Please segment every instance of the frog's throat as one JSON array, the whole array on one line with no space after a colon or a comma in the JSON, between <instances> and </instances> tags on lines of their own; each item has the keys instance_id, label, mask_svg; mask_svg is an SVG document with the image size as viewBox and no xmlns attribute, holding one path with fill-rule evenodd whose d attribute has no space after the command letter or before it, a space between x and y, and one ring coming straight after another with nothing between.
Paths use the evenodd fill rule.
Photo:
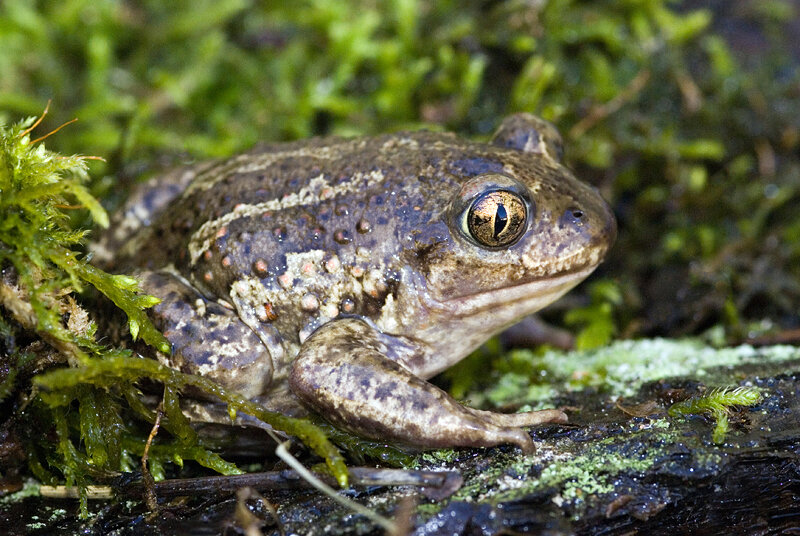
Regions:
<instances>
[{"instance_id":1,"label":"frog's throat","mask_svg":"<svg viewBox=\"0 0 800 536\"><path fill-rule=\"evenodd\" d=\"M506 322L512 321L525 315L534 313L552 303L574 287L594 271L598 264L592 265L554 276L539 278L512 285L478 293L461 296L440 302L440 307L447 309L450 314L456 317L471 316L489 311L497 312L502 311L504 316L509 316Z\"/></svg>"}]
</instances>

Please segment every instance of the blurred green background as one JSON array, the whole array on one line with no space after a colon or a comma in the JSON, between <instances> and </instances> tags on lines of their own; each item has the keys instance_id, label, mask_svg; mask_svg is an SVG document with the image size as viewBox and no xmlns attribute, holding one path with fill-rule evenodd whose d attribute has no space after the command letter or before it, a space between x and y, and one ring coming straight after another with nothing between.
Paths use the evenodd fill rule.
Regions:
<instances>
[{"instance_id":1,"label":"blurred green background","mask_svg":"<svg viewBox=\"0 0 800 536\"><path fill-rule=\"evenodd\" d=\"M135 179L187 160L234 154L262 140L289 140L315 135L356 135L415 128L447 129L485 139L506 114L528 110L557 124L565 138L568 162L584 180L593 183L616 208L621 234L609 260L589 284L548 315L579 332L579 346L596 346L616 337L695 334L710 330L730 342L800 329L800 92L798 3L784 0L711 2L530 0L425 2L410 0L260 2L243 0L63 0L55 1L3 0L0 4L0 123L40 114L50 99L52 108L40 130L43 134L76 116L80 121L46 141L49 150L102 156L106 161L93 163L93 189L113 209Z\"/></svg>"}]
</instances>

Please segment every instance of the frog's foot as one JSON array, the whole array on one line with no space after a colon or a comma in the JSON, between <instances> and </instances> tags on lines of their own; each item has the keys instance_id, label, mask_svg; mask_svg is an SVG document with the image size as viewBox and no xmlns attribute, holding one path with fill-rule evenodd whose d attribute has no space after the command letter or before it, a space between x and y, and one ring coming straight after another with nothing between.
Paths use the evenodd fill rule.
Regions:
<instances>
[{"instance_id":1,"label":"frog's foot","mask_svg":"<svg viewBox=\"0 0 800 536\"><path fill-rule=\"evenodd\" d=\"M139 273L143 290L160 298L161 302L148 311L156 327L162 331L174 350L171 356L159 354L158 358L162 363L186 373L203 375L216 381L227 388L238 392L249 398L262 394L271 381L273 369L271 357L268 350L251 328L244 324L234 311L205 298L181 278L167 271Z\"/></svg>"},{"instance_id":2,"label":"frog's foot","mask_svg":"<svg viewBox=\"0 0 800 536\"><path fill-rule=\"evenodd\" d=\"M511 443L530 453L534 448L533 440L519 427L547 422L564 422L567 416L556 410L507 415L475 410L463 406L443 391L415 375L388 356L392 353L378 332L360 319L348 318L328 323L312 334L304 343L294 362L290 377L291 388L297 396L331 422L370 438L395 441L420 447L487 446Z\"/></svg>"}]
</instances>

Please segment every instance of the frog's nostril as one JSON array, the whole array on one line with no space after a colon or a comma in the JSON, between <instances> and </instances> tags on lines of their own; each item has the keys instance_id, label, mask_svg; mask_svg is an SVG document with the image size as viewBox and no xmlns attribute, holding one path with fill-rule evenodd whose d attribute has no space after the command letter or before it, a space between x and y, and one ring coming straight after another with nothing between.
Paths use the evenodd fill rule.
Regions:
<instances>
[{"instance_id":1,"label":"frog's nostril","mask_svg":"<svg viewBox=\"0 0 800 536\"><path fill-rule=\"evenodd\" d=\"M563 213L562 219L565 223L577 226L582 226L584 223L586 215L584 211L578 208L569 208Z\"/></svg>"}]
</instances>

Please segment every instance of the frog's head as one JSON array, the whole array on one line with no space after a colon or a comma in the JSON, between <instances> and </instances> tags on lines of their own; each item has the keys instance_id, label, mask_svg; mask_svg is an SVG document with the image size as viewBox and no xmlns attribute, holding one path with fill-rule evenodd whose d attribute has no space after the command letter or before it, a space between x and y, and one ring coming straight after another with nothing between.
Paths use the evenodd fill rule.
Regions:
<instances>
[{"instance_id":1,"label":"frog's head","mask_svg":"<svg viewBox=\"0 0 800 536\"><path fill-rule=\"evenodd\" d=\"M492 334L553 302L590 274L603 259L615 239L616 223L611 210L595 189L579 181L560 162L562 153L560 136L551 124L528 114L519 114L506 119L493 138L487 157L502 164L491 171L457 177L448 207L441 214L448 228L447 238L425 251L425 326L416 328L429 345L449 349L448 363L430 363L431 373L442 369L460 358Z\"/></svg>"}]
</instances>

